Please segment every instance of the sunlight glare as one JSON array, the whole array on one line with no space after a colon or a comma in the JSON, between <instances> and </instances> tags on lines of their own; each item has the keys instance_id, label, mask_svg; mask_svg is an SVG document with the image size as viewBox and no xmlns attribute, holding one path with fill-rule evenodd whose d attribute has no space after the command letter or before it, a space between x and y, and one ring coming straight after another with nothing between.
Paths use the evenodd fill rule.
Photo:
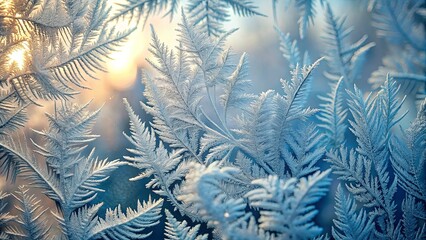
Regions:
<instances>
[{"instance_id":1,"label":"sunlight glare","mask_svg":"<svg viewBox=\"0 0 426 240\"><path fill-rule=\"evenodd\" d=\"M18 67L19 70L23 70L25 66L26 60L26 55L28 51L28 43L26 42L24 42L20 47L16 49L11 53L9 55L9 64L10 66L14 65Z\"/></svg>"},{"instance_id":2,"label":"sunlight glare","mask_svg":"<svg viewBox=\"0 0 426 240\"><path fill-rule=\"evenodd\" d=\"M131 51L127 50L131 48L127 48L122 51L113 53L110 55L112 59L107 63L109 71L107 78L110 85L115 89L120 90L124 90L130 88L134 83L136 79L136 75L137 67L135 62L134 57Z\"/></svg>"},{"instance_id":3,"label":"sunlight glare","mask_svg":"<svg viewBox=\"0 0 426 240\"><path fill-rule=\"evenodd\" d=\"M13 1L14 0L7 0L3 1L3 4L2 4L5 9L8 10L6 9L11 9Z\"/></svg>"},{"instance_id":4,"label":"sunlight glare","mask_svg":"<svg viewBox=\"0 0 426 240\"><path fill-rule=\"evenodd\" d=\"M114 52L109 55L112 59L107 62L107 67L108 71L107 78L108 83L116 90L125 90L131 87L135 83L137 76L136 77L138 66L137 59L142 54L140 53L144 48L140 46L141 38L141 33L135 32L132 39L125 43L121 48Z\"/></svg>"},{"instance_id":5,"label":"sunlight glare","mask_svg":"<svg viewBox=\"0 0 426 240\"><path fill-rule=\"evenodd\" d=\"M14 7L14 3L13 0L1 0L0 3L0 14L5 15L10 14L11 12L15 12L13 11Z\"/></svg>"}]
</instances>

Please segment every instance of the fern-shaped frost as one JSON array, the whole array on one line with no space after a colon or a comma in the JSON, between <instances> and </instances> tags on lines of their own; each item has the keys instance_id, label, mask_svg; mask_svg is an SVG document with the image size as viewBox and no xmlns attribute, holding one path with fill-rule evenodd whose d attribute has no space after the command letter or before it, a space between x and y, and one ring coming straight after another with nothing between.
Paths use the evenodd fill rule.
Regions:
<instances>
[{"instance_id":1,"label":"fern-shaped frost","mask_svg":"<svg viewBox=\"0 0 426 240\"><path fill-rule=\"evenodd\" d=\"M355 201L349 196L344 193L343 188L339 185L336 192L336 205L335 207L336 211L337 219L333 220L335 226L332 230L333 237L336 239L370 239L373 233L372 228L373 230L372 218L362 209L357 213L357 207Z\"/></svg>"},{"instance_id":2,"label":"fern-shaped frost","mask_svg":"<svg viewBox=\"0 0 426 240\"><path fill-rule=\"evenodd\" d=\"M86 75L94 77L93 72L103 69L102 64L105 60L105 55L109 53L134 30L130 28L124 31L120 31L108 25L110 9L105 0L96 0L86 4L83 0L73 3L58 2L54 4L41 3L25 4L20 1L11 1L11 8L7 8L1 18L12 19L4 28L10 28L13 32L5 35L0 44L5 47L5 51L0 52L2 58L10 61L0 62L2 71L0 78L2 87L13 92L18 100L28 103L35 102L38 98L49 99L66 99L75 94L72 86L82 87L81 82L86 79ZM14 54L18 54L21 60L13 59ZM20 36L17 40L15 35Z\"/></svg>"},{"instance_id":3,"label":"fern-shaped frost","mask_svg":"<svg viewBox=\"0 0 426 240\"><path fill-rule=\"evenodd\" d=\"M217 37L224 33L223 24L229 21L230 16L229 11L231 7L234 13L240 16L256 16L254 15L264 16L257 10L257 6L251 0L191 0L185 2L188 15L195 24L196 25L201 27L208 35ZM178 11L181 0L126 0L125 3L118 3L118 10L113 18L114 19L119 19L124 17L122 16L130 16L131 19L135 19L139 22L142 17L145 23L150 16L159 12L166 10L165 16L170 16L171 20Z\"/></svg>"},{"instance_id":4,"label":"fern-shaped frost","mask_svg":"<svg viewBox=\"0 0 426 240\"><path fill-rule=\"evenodd\" d=\"M343 76L337 83L333 84L330 92L325 96L320 96L319 99L325 102L320 104L321 109L318 118L321 122L318 126L325 130L325 135L329 143L334 147L340 146L344 141L345 133L347 126L345 123L347 116L347 109L344 109L343 104L343 97L344 93L342 88Z\"/></svg>"},{"instance_id":5,"label":"fern-shaped frost","mask_svg":"<svg viewBox=\"0 0 426 240\"><path fill-rule=\"evenodd\" d=\"M299 17L298 21L299 27L299 34L302 39L306 36L307 29L309 26L314 24L314 19L317 11L317 7L318 1L316 0L293 0L295 6L296 6L299 13ZM273 13L275 22L277 22L277 6L278 0L273 0ZM284 5L287 10L289 6L291 1L291 0L286 0ZM322 4L323 0L321 0Z\"/></svg>"},{"instance_id":6,"label":"fern-shaped frost","mask_svg":"<svg viewBox=\"0 0 426 240\"><path fill-rule=\"evenodd\" d=\"M18 191L13 195L17 200L19 205L16 206L16 208L20 213L15 221L19 224L20 228L14 227L10 227L6 229L6 233L17 238L30 239L50 239L49 232L51 231L51 227L52 226L48 225L47 218L43 215L47 210L40 205L41 200L37 199L34 195L30 195L27 188L24 186L20 186Z\"/></svg>"},{"instance_id":7,"label":"fern-shaped frost","mask_svg":"<svg viewBox=\"0 0 426 240\"><path fill-rule=\"evenodd\" d=\"M180 222L166 209L165 211L167 219L165 236L168 237L165 239L172 240L206 240L208 239L208 234L198 235L198 230L199 232L200 225L195 225L194 227L190 227L186 221Z\"/></svg>"},{"instance_id":8,"label":"fern-shaped frost","mask_svg":"<svg viewBox=\"0 0 426 240\"><path fill-rule=\"evenodd\" d=\"M248 94L247 56L243 54L238 61L230 51L224 47L225 41L235 30L223 34L216 38L209 38L202 28L184 16L178 30L178 49L170 49L161 41L153 30L150 51L154 57L147 60L159 74L153 78L145 72L143 79L147 103L142 103L143 109L154 117L150 126L142 122L125 100L125 104L130 118L130 135L126 136L133 146L129 151L135 156L125 157L134 166L142 170L142 174L130 180L150 178L147 186L163 197L167 198L179 212L195 220L206 222L210 227L214 227L213 235L218 238L237 239L244 237L256 239L271 239L291 236L305 238L318 236L322 230L312 221L317 213L312 205L326 193L329 184L328 173L315 173L320 169L316 164L325 152L323 137L314 126L305 123L318 111L306 106L313 71L318 65L321 59L310 65L299 67L298 62L292 73L292 79L282 82L283 94L271 90L257 95ZM272 208L259 208L247 209L247 205L261 188L255 181L264 181L273 175L279 183L291 177L304 177L287 181L292 184L290 197L277 201L276 205L282 205L283 211L274 221L285 224L284 229L270 228L265 220ZM268 197L263 195L255 200L268 202ZM178 234L167 230L168 237ZM272 195L277 194L281 189L274 189Z\"/></svg>"},{"instance_id":9,"label":"fern-shaped frost","mask_svg":"<svg viewBox=\"0 0 426 240\"><path fill-rule=\"evenodd\" d=\"M415 92L420 96L424 95L424 86L425 78L424 74L426 67L425 63L426 47L425 29L422 23L425 19L421 16L421 12L425 9L422 1L411 1L392 0L388 1L378 1L373 16L373 24L377 30L377 35L385 39L390 43L389 48L389 53L383 59L383 65L373 73L369 80L376 88L380 85L387 74L404 85L404 92Z\"/></svg>"},{"instance_id":10,"label":"fern-shaped frost","mask_svg":"<svg viewBox=\"0 0 426 240\"><path fill-rule=\"evenodd\" d=\"M260 209L260 227L264 229L282 233L282 238L295 238L300 239L316 237L322 230L311 221L318 212L311 205L317 201L326 194L330 181L327 177L329 171L321 173L317 172L307 178L303 178L298 181L291 179L284 181L274 176L270 176L266 179L261 179L253 181L253 185L258 185L260 188L250 191L247 195L250 206L255 207Z\"/></svg>"},{"instance_id":11,"label":"fern-shaped frost","mask_svg":"<svg viewBox=\"0 0 426 240\"><path fill-rule=\"evenodd\" d=\"M292 69L296 68L297 65L302 63L301 62L299 48L296 40L292 40L290 35L289 33L285 34L284 33L280 31L278 27L275 27L275 28L279 35L280 39L280 52L281 50L283 56L289 63L289 67Z\"/></svg>"},{"instance_id":12,"label":"fern-shaped frost","mask_svg":"<svg viewBox=\"0 0 426 240\"><path fill-rule=\"evenodd\" d=\"M416 118L401 138L392 137L390 150L392 157L392 165L398 177L398 183L406 192L424 201L426 200L425 192L426 188L425 174L426 162L426 119L424 113L425 113L426 101L424 101L422 107L419 111Z\"/></svg>"},{"instance_id":13,"label":"fern-shaped frost","mask_svg":"<svg viewBox=\"0 0 426 240\"><path fill-rule=\"evenodd\" d=\"M108 239L143 239L149 237L153 232L141 233L146 228L151 227L159 223L158 219L161 217L160 213L162 205L162 200L154 201L150 199L146 202L141 203L138 201L136 210L129 208L127 209L126 214L122 212L120 206L114 209L108 209L105 216L105 219L100 218L98 224L90 231L88 239L96 239L100 237Z\"/></svg>"},{"instance_id":14,"label":"fern-shaped frost","mask_svg":"<svg viewBox=\"0 0 426 240\"><path fill-rule=\"evenodd\" d=\"M154 189L154 192L163 197L167 197L174 207L178 208L182 213L190 216L196 219L196 215L192 215L185 208L176 198L177 192L173 191L178 188L178 184L184 177L188 170L186 163L182 161L182 157L178 155L183 153L182 151L170 154L168 152L161 141L157 147L154 131L150 130L142 123L137 115L133 111L127 101L125 101L126 107L131 119L131 136L126 136L128 140L132 143L135 149L127 149L132 153L136 155L136 157L125 157L126 160L130 161L132 165L144 171L139 175L129 180L135 181L139 179L153 177L147 184L147 187Z\"/></svg>"},{"instance_id":15,"label":"fern-shaped frost","mask_svg":"<svg viewBox=\"0 0 426 240\"><path fill-rule=\"evenodd\" d=\"M7 198L11 195L3 192L0 192L0 228L4 228L6 224L10 222L14 219L15 219L15 216L11 215L7 208L8 206L8 204L6 198ZM0 233L0 239L8 239L9 237L9 235L5 233Z\"/></svg>"},{"instance_id":16,"label":"fern-shaped frost","mask_svg":"<svg viewBox=\"0 0 426 240\"><path fill-rule=\"evenodd\" d=\"M60 226L62 234L69 239L94 239L103 236L114 236L119 239L123 239L127 236L145 237L150 235L141 233L145 228L157 224L162 201L157 201L139 204L137 210L128 209L127 215L122 214L119 208L107 212L105 220L99 219L96 215L101 205L88 206L96 197L98 192L104 191L99 185L108 179L112 171L125 164L117 160L100 160L94 156L94 149L86 156L82 153L89 143L98 137L90 132L99 111L90 112L87 104L81 107L76 105L65 105L55 111L55 115L45 114L49 120L49 129L42 131L35 131L46 141L43 145L33 142L37 153L44 157L45 163L41 164L30 152L26 146L22 146L14 141L8 136L4 136L0 142L4 156L3 161L12 161L18 169L17 173L23 175L32 186L40 188L48 197L55 201L60 211L54 214ZM22 227L11 230L10 234L23 235L22 231L26 231L30 234L41 234L40 237L44 236L50 228L39 223L38 228L29 226L32 224L22 223ZM25 190L22 198L29 203L22 210L23 217L35 212L30 207L38 208L33 196L28 198ZM39 239L39 237L31 235L30 239ZM44 212L33 218L37 219L41 216ZM27 225L31 229L26 229Z\"/></svg>"},{"instance_id":17,"label":"fern-shaped frost","mask_svg":"<svg viewBox=\"0 0 426 240\"><path fill-rule=\"evenodd\" d=\"M327 22L325 33L323 37L328 48L326 52L327 56L326 58L330 68L330 71L326 73L327 77L334 81L338 81L343 76L346 88L351 87L359 76L360 75L367 51L375 45L374 43L367 43L367 36L365 35L355 43L350 43L348 38L353 30L352 28L348 28L344 26L345 22L345 18L342 19L335 17L333 11L328 3L326 6L326 24Z\"/></svg>"}]
</instances>

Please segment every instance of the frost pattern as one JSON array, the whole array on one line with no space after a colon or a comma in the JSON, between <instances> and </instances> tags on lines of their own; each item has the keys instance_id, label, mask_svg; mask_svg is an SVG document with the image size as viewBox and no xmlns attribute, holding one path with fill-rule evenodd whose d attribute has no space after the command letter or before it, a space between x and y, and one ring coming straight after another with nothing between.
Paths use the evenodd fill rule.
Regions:
<instances>
[{"instance_id":1,"label":"frost pattern","mask_svg":"<svg viewBox=\"0 0 426 240\"><path fill-rule=\"evenodd\" d=\"M123 214L119 206L113 210L107 210L105 219L99 218L96 214L102 204L88 205L96 197L98 192L105 191L98 186L109 178L110 173L126 163L118 160L107 161L107 159L101 160L94 156L94 149L86 156L83 151L91 141L98 137L90 133L99 111L90 112L87 104L81 107L74 105L70 106L65 105L56 110L53 115L46 114L50 124L49 129L42 131L33 130L46 141L43 145L33 142L35 147L34 151L43 157L45 161L41 165L37 160L29 148L7 136L1 139L0 144L3 153L2 160L11 162L7 171L13 171L17 174L21 175L29 182L33 188L38 188L58 206L59 212L52 212L59 223L63 236L68 239L95 239L101 236L122 239L148 237L149 233L141 234L144 228L157 224L162 201L149 201L142 204L138 203L137 210L128 209L127 214ZM40 210L40 201L33 196L27 194L28 189L22 188L16 197L23 205L18 208L22 216L17 218L20 227L10 229L5 232L11 235L26 236L31 239L45 239L50 228L40 217L47 210Z\"/></svg>"},{"instance_id":2,"label":"frost pattern","mask_svg":"<svg viewBox=\"0 0 426 240\"><path fill-rule=\"evenodd\" d=\"M362 5L372 12L377 33L393 49L370 79L377 91L365 93L357 87L367 53L376 43L368 43L366 35L354 43L349 40L352 29L345 25L345 20L337 16L326 1L320 1L326 15L326 30L324 41L328 48L324 53L329 69L325 75L330 81L330 92L321 97L320 110L307 106L312 82L317 80L314 71L324 58L312 62L307 50L301 58L299 41L276 27L280 40L280 50L292 70L290 79L281 81L282 91L271 89L258 94L250 94L249 55L236 55L226 45L226 39L237 30L224 31L222 24L229 20L229 7L240 16L262 15L251 1L207 0L189 1L177 31L178 46L171 48L162 42L152 26L151 57L146 59L157 72L153 77L145 70L142 75L146 102L142 102L142 108L153 117L152 122L144 122L134 111L125 98L124 103L130 117L130 133L124 134L132 146L124 161L101 159L95 156L95 150L84 151L97 136L90 133L99 111L88 111L88 104L80 106L70 103L69 98L77 93L74 88L83 88L82 82L97 70L103 70L102 63L110 52L133 31L132 27L118 31L112 26L123 21L138 24L140 20L164 9L171 18L177 13L179 0L127 0L110 8L105 0L89 1L41 1L9 0L0 2L0 172L12 181L19 177L29 184L11 194L16 201L16 216L9 214L7 202L12 197L7 193L0 192L0 239L51 239L51 225L46 219L52 215L59 224L62 239L140 239L152 237L150 228L160 223L163 200L170 201L172 209L165 209L166 221L164 236L168 239L329 239L328 234L336 239L422 239L426 237L425 209L426 175L426 101L424 97L425 43L424 24L425 10L423 1L381 0L363 1ZM136 209L128 208L124 213L120 205L106 211L104 219L97 215L103 203L93 204L102 188L101 183L107 180L113 171L128 163L142 172L129 180L149 179L147 186L161 199L137 202ZM53 114L45 114L50 123L48 129L35 132L44 142L30 140L33 146L29 147L26 139L18 139L12 133L27 123L27 106L38 103L39 99L58 100ZM333 174L338 183L335 199L335 219L330 233L325 233L315 217L322 210L315 206L329 191ZM306 37L306 29L314 23L318 1L292 1L300 11L299 26L300 39ZM419 111L406 130L399 126L408 113L401 110L407 99L403 94L417 92ZM57 209L46 209L31 191L37 189L56 203ZM347 135L354 137L355 142L347 142ZM21 54L23 61L18 61L14 54ZM207 226L208 233L201 231L201 226ZM273 0L274 12L278 9Z\"/></svg>"},{"instance_id":3,"label":"frost pattern","mask_svg":"<svg viewBox=\"0 0 426 240\"><path fill-rule=\"evenodd\" d=\"M247 73L248 63L246 54L238 57L223 47L225 39L234 31L225 34L211 42L206 33L202 32L200 27L183 17L179 30L179 47L174 52L160 41L153 29L151 51L155 58L148 60L160 74L156 79L144 72L145 96L148 100L147 104L142 103L143 108L154 117L149 126L141 121L125 100L130 117L131 135L127 137L134 146L130 151L136 157L125 157L135 166L144 171L132 180L153 176L147 186L170 201L175 208L192 219L205 222L215 229L213 235L227 239L239 239L243 236L250 237L249 232L258 239L295 237L308 238L318 236L322 230L312 221L317 212L312 207L328 190L329 180L328 171L320 173L316 164L326 150L321 146L322 136L306 120L318 110L303 106L309 93L312 70L319 64L320 60L311 65L302 67L296 66L289 81L282 80L284 96L272 90L256 95L246 93L249 82ZM213 116L209 116L202 108L204 99L214 108ZM307 134L295 133L291 129L297 123ZM252 211L259 211L260 218L256 218ZM277 209L282 209L279 214L272 214ZM220 93L216 92L219 87L225 89ZM238 117L231 118L230 113ZM155 135L160 138L158 144ZM247 211L247 203L251 210ZM172 147L171 152L166 146ZM276 142L286 143L281 145Z\"/></svg>"},{"instance_id":4,"label":"frost pattern","mask_svg":"<svg viewBox=\"0 0 426 240\"><path fill-rule=\"evenodd\" d=\"M388 73L395 80L399 81L406 93L416 93L419 99L418 103L421 104L422 100L426 95L425 80L425 75L426 65L424 60L426 57L426 37L425 28L423 24L425 19L424 12L425 7L423 2L414 0L407 1L399 0L395 0L385 1L378 1L374 8L373 15L374 19L373 23L377 30L377 35L387 41L389 46L389 54L383 58L383 65L372 74L369 80L376 87L380 86Z\"/></svg>"},{"instance_id":5,"label":"frost pattern","mask_svg":"<svg viewBox=\"0 0 426 240\"><path fill-rule=\"evenodd\" d=\"M188 12L188 16L192 19L195 25L199 26L211 36L218 36L224 33L223 24L229 21L230 18L229 9L232 9L234 13L240 16L265 16L257 10L258 7L250 0L191 0L187 1L175 0L125 0L124 3L118 3L118 10L113 19L119 18L130 15L133 18L139 22L142 18L145 26L146 20L152 15L165 10L166 12L164 16L169 16L171 20L179 11L181 2L185 2L185 8Z\"/></svg>"}]
</instances>

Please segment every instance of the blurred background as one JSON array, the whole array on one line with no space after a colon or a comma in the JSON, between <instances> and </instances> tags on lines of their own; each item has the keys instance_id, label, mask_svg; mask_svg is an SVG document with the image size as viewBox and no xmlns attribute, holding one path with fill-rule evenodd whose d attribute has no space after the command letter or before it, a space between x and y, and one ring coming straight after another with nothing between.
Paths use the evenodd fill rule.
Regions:
<instances>
[{"instance_id":1,"label":"blurred background","mask_svg":"<svg viewBox=\"0 0 426 240\"><path fill-rule=\"evenodd\" d=\"M140 107L139 101L144 101L143 92L140 76L141 69L155 75L153 70L148 64L146 59L151 57L148 50L151 39L149 25L153 25L161 40L171 47L176 45L177 34L175 30L180 19L178 15L171 23L168 17L163 18L161 13L149 18L145 26L139 27L119 50L111 55L112 60L107 60L106 67L109 73L98 73L99 80L90 80L85 84L92 90L85 90L74 100L81 105L92 100L91 108L95 109L103 107L93 133L102 135L91 147L96 147L97 155L102 158L120 159L129 154L126 149L131 147L122 132L129 133L128 116L123 104L123 98L127 98L129 102L137 113L141 116L142 120L149 121L150 117L145 114ZM280 79L290 79L290 71L287 61L283 58L279 49L279 36L273 27L274 23L272 15L272 0L254 1L259 7L259 12L264 13L267 17L258 16L245 18L232 15L231 20L225 25L228 30L236 27L240 29L229 38L228 44L236 54L247 53L250 64L250 74L253 85L250 90L256 94L271 88L281 92ZM375 42L376 46L369 51L362 75L356 84L365 92L370 91L371 87L367 81L372 71L376 70L381 64L382 57L387 53L388 47L383 39L377 38L375 30L371 25L371 16L362 1L352 0L329 0L335 15L347 18L346 26L354 26L354 32L351 36L352 42L360 39L364 34L368 35L369 42ZM112 208L120 204L123 208L136 206L136 199L148 199L149 194L154 195L150 190L146 190L144 181L131 182L126 180L138 174L139 170L128 167L123 167L113 173L104 186L107 192L99 194L95 202L105 202L99 213L104 214L106 208ZM324 46L321 36L324 28L325 8L318 6L313 26L309 27L305 39L300 39L298 31L298 18L297 11L292 5L286 11L282 0L277 7L279 29L285 33L290 33L293 38L299 41L300 52L309 51L312 60L322 57ZM47 127L47 121L43 112L53 112L53 103L46 102L43 107L33 107L29 110L31 114L28 126L24 131L28 138L34 138L37 143L37 137L30 129L40 130ZM328 67L324 60L315 72L309 105L316 108L319 102L317 95L323 95L330 90L328 79L324 77L323 73ZM317 219L319 224L329 232L334 211L334 196L331 191L320 203L320 213ZM19 183L15 185L8 185L4 179L0 179L0 190L12 192ZM163 226L159 225L154 232L153 239L163 239ZM414 105L404 106L410 111L406 119L412 119L416 112ZM406 121L401 123L405 128L410 122Z\"/></svg>"}]
</instances>

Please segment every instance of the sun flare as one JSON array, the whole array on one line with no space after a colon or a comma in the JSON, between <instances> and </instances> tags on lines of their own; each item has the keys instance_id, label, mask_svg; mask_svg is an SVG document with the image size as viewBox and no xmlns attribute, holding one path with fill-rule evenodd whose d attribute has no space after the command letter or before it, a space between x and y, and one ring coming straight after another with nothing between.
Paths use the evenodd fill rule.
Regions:
<instances>
[{"instance_id":1,"label":"sun flare","mask_svg":"<svg viewBox=\"0 0 426 240\"><path fill-rule=\"evenodd\" d=\"M14 4L13 0L3 0L1 1L0 2L0 13L5 14L9 14L7 13L13 12Z\"/></svg>"},{"instance_id":2,"label":"sun flare","mask_svg":"<svg viewBox=\"0 0 426 240\"><path fill-rule=\"evenodd\" d=\"M22 44L16 49L8 55L9 61L9 65L12 66L17 66L19 70L23 70L25 66L26 62L26 55L28 52L28 44L29 43L25 42Z\"/></svg>"},{"instance_id":3,"label":"sun flare","mask_svg":"<svg viewBox=\"0 0 426 240\"><path fill-rule=\"evenodd\" d=\"M2 4L4 8L9 9L12 7L13 0L4 0Z\"/></svg>"},{"instance_id":4,"label":"sun flare","mask_svg":"<svg viewBox=\"0 0 426 240\"><path fill-rule=\"evenodd\" d=\"M137 66L135 62L133 54L130 52L125 50L122 52L116 52L110 55L113 60L111 60L107 63L109 71L107 75L107 80L111 86L115 89L120 90L124 90L130 88L134 83L136 79Z\"/></svg>"},{"instance_id":5,"label":"sun flare","mask_svg":"<svg viewBox=\"0 0 426 240\"><path fill-rule=\"evenodd\" d=\"M110 56L111 60L107 62L108 73L106 77L107 81L111 87L117 90L125 90L130 88L134 84L137 77L138 62L138 58L142 55L141 52L146 50L146 47L141 47L142 37L140 33L136 32L133 36L133 39L128 41L119 49L115 52L111 53Z\"/></svg>"}]
</instances>

